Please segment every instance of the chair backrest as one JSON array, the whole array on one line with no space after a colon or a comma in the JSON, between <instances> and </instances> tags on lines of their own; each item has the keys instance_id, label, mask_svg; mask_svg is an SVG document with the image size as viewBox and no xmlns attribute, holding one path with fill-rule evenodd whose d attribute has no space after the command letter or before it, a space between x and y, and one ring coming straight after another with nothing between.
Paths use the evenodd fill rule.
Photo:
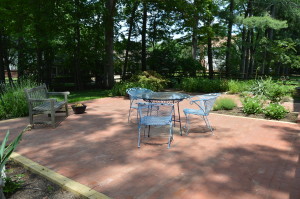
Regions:
<instances>
[{"instance_id":1,"label":"chair backrest","mask_svg":"<svg viewBox=\"0 0 300 199\"><path fill-rule=\"evenodd\" d=\"M144 117L148 117L151 116L151 121L155 120L154 124L152 125L164 125L171 122L174 110L174 106L173 104L163 103L138 103L138 111L141 121Z\"/></svg>"},{"instance_id":2,"label":"chair backrest","mask_svg":"<svg viewBox=\"0 0 300 199\"><path fill-rule=\"evenodd\" d=\"M45 84L41 85L40 86L29 89L24 89L26 98L28 102L29 103L30 103L30 99L47 99L48 97L48 93L47 95L48 91L47 88ZM37 106L43 103L44 102L32 102L33 106Z\"/></svg>"},{"instance_id":3,"label":"chair backrest","mask_svg":"<svg viewBox=\"0 0 300 199\"><path fill-rule=\"evenodd\" d=\"M134 87L136 88L128 88L126 91L130 98L131 99L141 99L143 94L146 93L154 92L152 90L144 88Z\"/></svg>"},{"instance_id":4,"label":"chair backrest","mask_svg":"<svg viewBox=\"0 0 300 199\"><path fill-rule=\"evenodd\" d=\"M208 115L211 110L212 109L217 98L220 94L206 94L204 95L196 96L199 98L196 100L194 100L190 103L195 104L207 115Z\"/></svg>"}]
</instances>

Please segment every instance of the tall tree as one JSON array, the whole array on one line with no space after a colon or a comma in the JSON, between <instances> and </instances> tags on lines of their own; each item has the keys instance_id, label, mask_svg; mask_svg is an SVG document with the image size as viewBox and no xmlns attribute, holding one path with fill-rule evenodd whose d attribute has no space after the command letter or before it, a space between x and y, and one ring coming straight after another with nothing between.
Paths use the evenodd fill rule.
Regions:
<instances>
[{"instance_id":1,"label":"tall tree","mask_svg":"<svg viewBox=\"0 0 300 199\"><path fill-rule=\"evenodd\" d=\"M146 59L147 55L146 48L146 42L147 26L147 2L145 1L143 1L143 17L142 34L142 71L143 71L147 70L147 66Z\"/></svg>"},{"instance_id":2,"label":"tall tree","mask_svg":"<svg viewBox=\"0 0 300 199\"><path fill-rule=\"evenodd\" d=\"M231 71L230 68L231 62L230 64L231 49L232 31L233 22L234 18L234 12L233 14L234 8L234 4L235 4L234 0L229 0L229 10L228 25L227 35L226 52L226 58L225 62L226 72L226 77L229 77Z\"/></svg>"},{"instance_id":3,"label":"tall tree","mask_svg":"<svg viewBox=\"0 0 300 199\"><path fill-rule=\"evenodd\" d=\"M114 84L114 62L113 58L114 40L114 18L117 0L106 0L105 6L106 10L105 11L104 16L105 36L105 56L104 77L104 83L106 88L112 88Z\"/></svg>"}]
</instances>

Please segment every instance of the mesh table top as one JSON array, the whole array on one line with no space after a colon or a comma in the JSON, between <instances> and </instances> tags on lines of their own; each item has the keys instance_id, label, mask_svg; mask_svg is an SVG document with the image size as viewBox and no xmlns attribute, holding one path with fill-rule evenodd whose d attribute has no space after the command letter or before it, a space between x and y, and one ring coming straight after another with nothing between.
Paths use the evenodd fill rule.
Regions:
<instances>
[{"instance_id":1,"label":"mesh table top","mask_svg":"<svg viewBox=\"0 0 300 199\"><path fill-rule=\"evenodd\" d=\"M146 101L153 102L161 102L174 103L179 102L190 97L188 94L186 94L175 92L153 92L151 93L145 93L142 95L142 99Z\"/></svg>"}]
</instances>

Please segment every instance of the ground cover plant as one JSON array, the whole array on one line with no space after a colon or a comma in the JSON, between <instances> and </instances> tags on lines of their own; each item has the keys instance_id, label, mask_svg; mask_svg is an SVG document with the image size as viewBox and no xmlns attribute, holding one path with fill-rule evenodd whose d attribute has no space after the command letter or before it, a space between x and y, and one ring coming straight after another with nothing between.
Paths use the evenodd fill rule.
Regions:
<instances>
[{"instance_id":1,"label":"ground cover plant","mask_svg":"<svg viewBox=\"0 0 300 199\"><path fill-rule=\"evenodd\" d=\"M68 102L71 103L79 102L84 101L100 98L107 97L111 96L111 91L109 90L95 89L91 89L93 90L88 90L74 91L70 92L70 95L68 95ZM63 96L55 96L57 99L62 100L64 99Z\"/></svg>"},{"instance_id":2,"label":"ground cover plant","mask_svg":"<svg viewBox=\"0 0 300 199\"><path fill-rule=\"evenodd\" d=\"M217 99L214 105L213 110L231 110L237 106L237 105L234 101L233 99L227 98L221 98Z\"/></svg>"},{"instance_id":3,"label":"ground cover plant","mask_svg":"<svg viewBox=\"0 0 300 199\"><path fill-rule=\"evenodd\" d=\"M0 92L1 90L0 97L0 120L2 119L6 119L20 117L29 115L28 114L28 106L24 91L25 88L31 88L37 86L38 84L30 80L24 80L24 79L12 84L2 84L1 87Z\"/></svg>"},{"instance_id":4,"label":"ground cover plant","mask_svg":"<svg viewBox=\"0 0 300 199\"><path fill-rule=\"evenodd\" d=\"M283 118L287 115L288 111L281 105L276 103L273 103L269 104L266 108L265 106L263 113L264 111L264 113L267 118L275 119L279 120L277 119L281 119Z\"/></svg>"},{"instance_id":5,"label":"ground cover plant","mask_svg":"<svg viewBox=\"0 0 300 199\"><path fill-rule=\"evenodd\" d=\"M243 109L244 113L249 114L255 114L262 113L263 108L262 105L262 100L258 97L257 97L248 96L243 99L242 98Z\"/></svg>"}]
</instances>

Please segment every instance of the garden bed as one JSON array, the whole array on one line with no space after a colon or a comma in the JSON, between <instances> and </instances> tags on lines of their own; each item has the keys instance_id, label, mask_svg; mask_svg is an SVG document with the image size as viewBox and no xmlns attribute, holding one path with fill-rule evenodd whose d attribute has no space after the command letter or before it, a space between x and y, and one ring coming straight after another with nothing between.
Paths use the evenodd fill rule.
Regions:
<instances>
[{"instance_id":1,"label":"garden bed","mask_svg":"<svg viewBox=\"0 0 300 199\"><path fill-rule=\"evenodd\" d=\"M242 107L237 107L232 110L224 110L212 111L212 113L224 114L229 115L241 116L246 117L256 118L263 119L267 119L272 120L270 119L265 117L264 114L252 114L248 115L244 113L243 112ZM283 121L297 123L298 113L296 112L289 112L286 116L285 118L276 121Z\"/></svg>"},{"instance_id":2,"label":"garden bed","mask_svg":"<svg viewBox=\"0 0 300 199\"><path fill-rule=\"evenodd\" d=\"M14 193L6 194L5 192L5 196L9 199L30 199L34 198L49 199L82 199L84 198L74 194L63 189L59 186L49 181L42 177L27 170L19 164L12 161L9 161L6 165L6 173L7 177L9 177L13 180L19 180L21 187L17 189Z\"/></svg>"}]
</instances>

